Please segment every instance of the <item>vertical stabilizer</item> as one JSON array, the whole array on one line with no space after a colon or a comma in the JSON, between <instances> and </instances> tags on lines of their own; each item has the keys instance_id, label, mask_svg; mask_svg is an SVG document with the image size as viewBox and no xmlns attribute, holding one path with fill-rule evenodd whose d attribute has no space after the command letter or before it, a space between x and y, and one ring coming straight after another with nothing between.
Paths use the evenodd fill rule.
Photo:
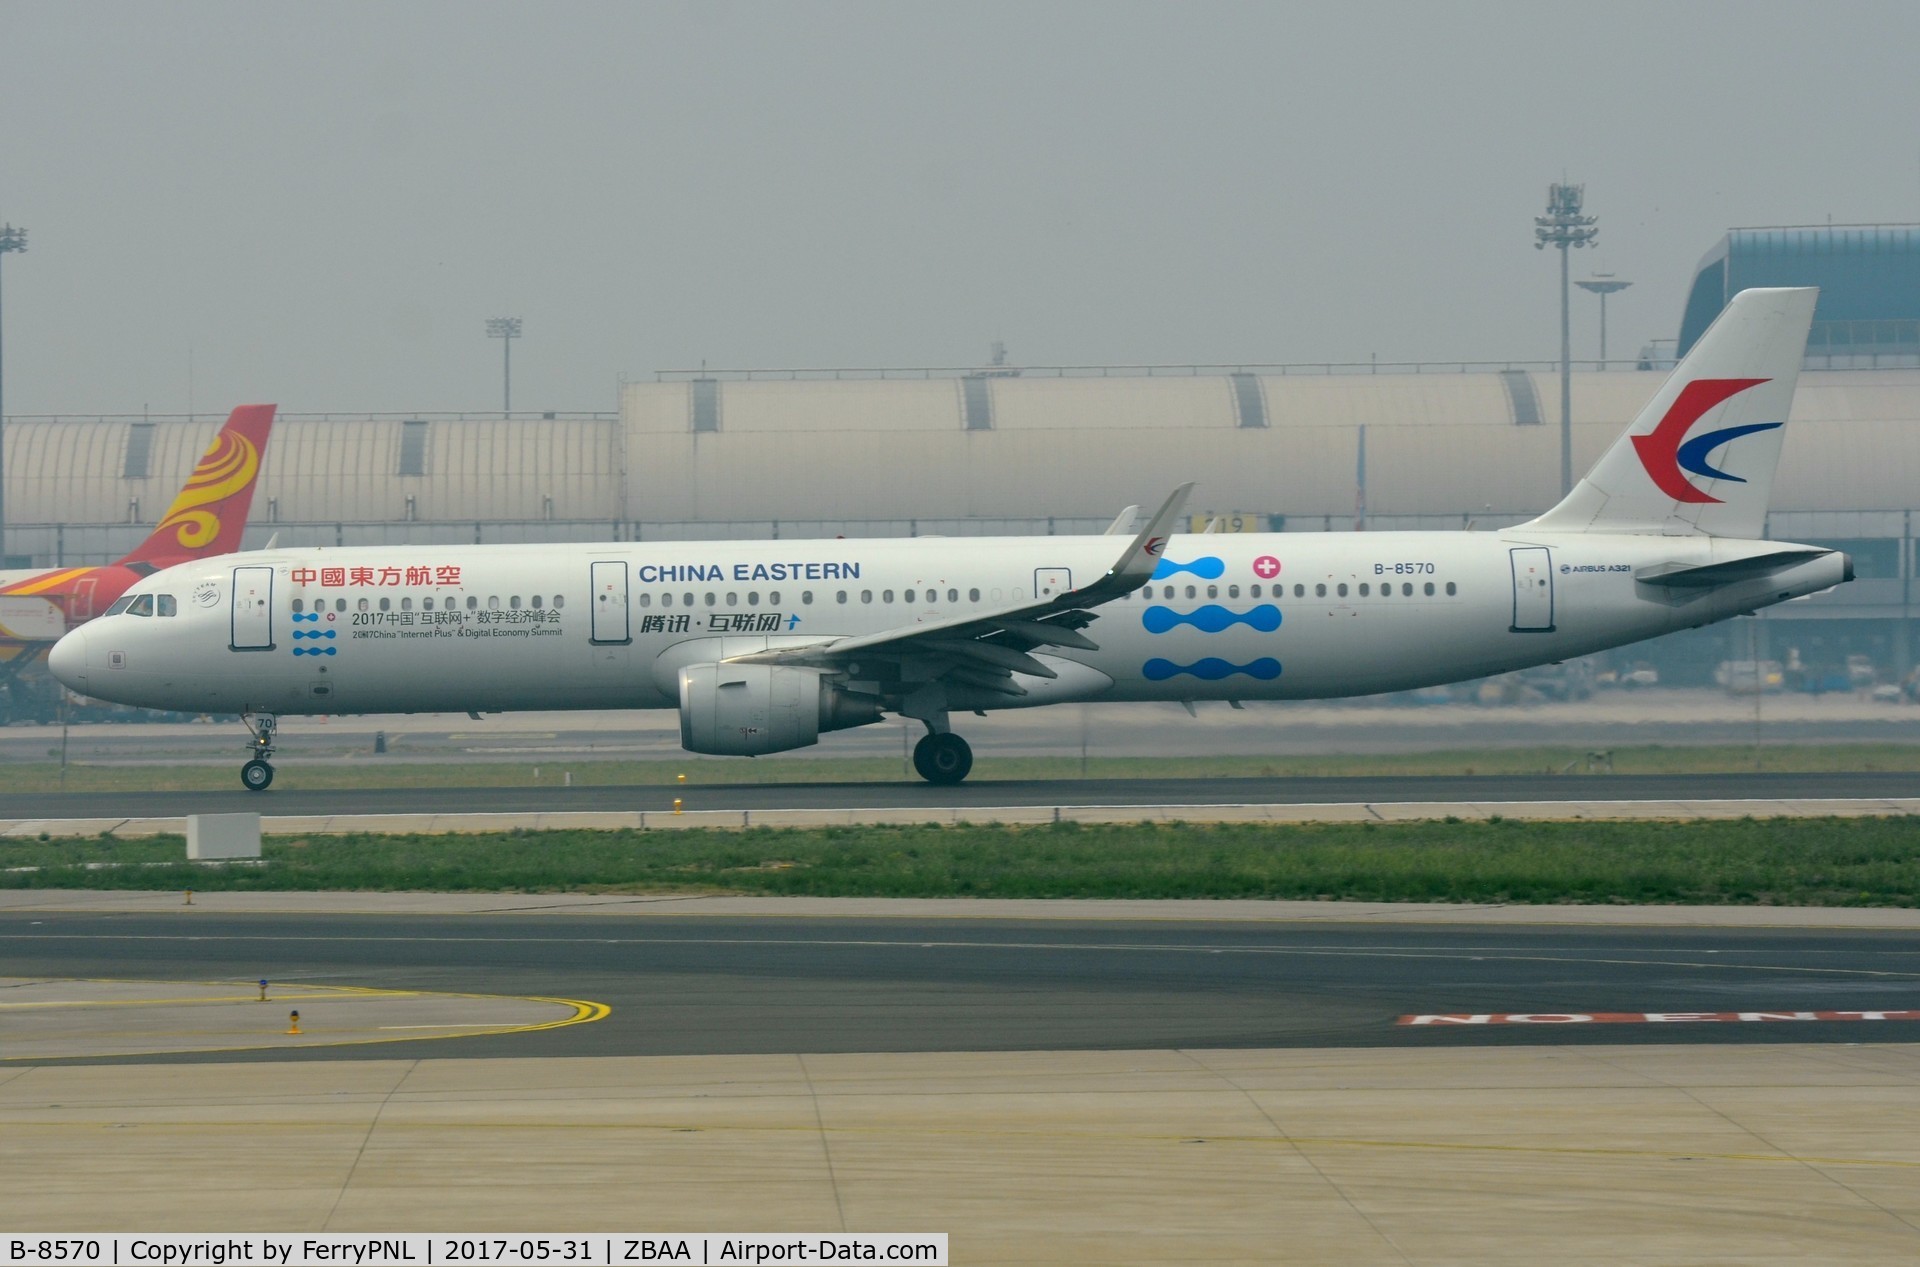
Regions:
<instances>
[{"instance_id":1,"label":"vertical stabilizer","mask_svg":"<svg viewBox=\"0 0 1920 1267\"><path fill-rule=\"evenodd\" d=\"M1635 421L1561 503L1522 528L1548 531L1704 535L1753 539L1760 537L1818 292L1816 288L1747 289L1736 295Z\"/></svg>"},{"instance_id":2,"label":"vertical stabilizer","mask_svg":"<svg viewBox=\"0 0 1920 1267\"><path fill-rule=\"evenodd\" d=\"M269 405L243 405L235 409L152 534L139 547L120 561L122 565L168 566L194 556L205 556L238 551L277 406Z\"/></svg>"}]
</instances>

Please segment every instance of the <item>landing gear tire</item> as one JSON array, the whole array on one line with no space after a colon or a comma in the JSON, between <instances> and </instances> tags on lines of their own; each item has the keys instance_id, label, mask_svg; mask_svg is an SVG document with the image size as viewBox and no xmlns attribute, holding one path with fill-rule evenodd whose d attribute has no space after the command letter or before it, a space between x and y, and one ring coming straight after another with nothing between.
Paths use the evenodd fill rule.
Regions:
<instances>
[{"instance_id":1,"label":"landing gear tire","mask_svg":"<svg viewBox=\"0 0 1920 1267\"><path fill-rule=\"evenodd\" d=\"M929 783L944 786L957 785L967 777L972 767L973 757L970 747L961 736L949 732L924 736L915 747L913 761L917 772Z\"/></svg>"},{"instance_id":2,"label":"landing gear tire","mask_svg":"<svg viewBox=\"0 0 1920 1267\"><path fill-rule=\"evenodd\" d=\"M241 772L242 784L250 791L264 791L271 785L274 775L273 767L265 760L255 759L244 764Z\"/></svg>"}]
</instances>

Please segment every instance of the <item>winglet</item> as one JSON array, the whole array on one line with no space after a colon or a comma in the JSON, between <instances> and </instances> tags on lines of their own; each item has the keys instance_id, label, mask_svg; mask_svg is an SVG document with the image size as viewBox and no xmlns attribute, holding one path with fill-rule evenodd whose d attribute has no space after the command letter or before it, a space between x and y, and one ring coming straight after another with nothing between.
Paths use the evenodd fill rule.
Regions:
<instances>
[{"instance_id":1,"label":"winglet","mask_svg":"<svg viewBox=\"0 0 1920 1267\"><path fill-rule=\"evenodd\" d=\"M1103 578L1078 592L1080 596L1098 595L1102 601L1132 592L1147 582L1153 574L1194 484L1188 481L1175 489Z\"/></svg>"}]
</instances>

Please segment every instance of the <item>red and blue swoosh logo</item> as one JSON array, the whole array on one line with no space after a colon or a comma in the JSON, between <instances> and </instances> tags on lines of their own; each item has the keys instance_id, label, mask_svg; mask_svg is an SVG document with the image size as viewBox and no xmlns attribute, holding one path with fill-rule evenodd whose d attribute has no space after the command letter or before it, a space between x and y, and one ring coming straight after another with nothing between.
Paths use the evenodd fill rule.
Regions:
<instances>
[{"instance_id":1,"label":"red and blue swoosh logo","mask_svg":"<svg viewBox=\"0 0 1920 1267\"><path fill-rule=\"evenodd\" d=\"M1705 413L1741 392L1770 380L1764 379L1701 379L1688 383L1651 433L1632 437L1633 444L1649 476L1661 492L1682 503L1717 504L1722 500L1703 491L1688 478L1688 473L1742 484L1745 480L1709 465L1708 458L1718 449L1741 436L1782 428L1782 422L1743 425L1716 430L1688 439L1686 434Z\"/></svg>"}]
</instances>

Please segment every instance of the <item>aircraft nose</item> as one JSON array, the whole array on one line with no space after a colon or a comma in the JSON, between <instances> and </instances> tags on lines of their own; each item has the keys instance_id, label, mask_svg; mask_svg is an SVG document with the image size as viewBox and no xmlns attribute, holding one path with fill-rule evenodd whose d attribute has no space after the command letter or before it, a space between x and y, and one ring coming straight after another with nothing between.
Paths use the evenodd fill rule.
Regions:
<instances>
[{"instance_id":1,"label":"aircraft nose","mask_svg":"<svg viewBox=\"0 0 1920 1267\"><path fill-rule=\"evenodd\" d=\"M75 630L64 635L49 652L47 660L49 670L55 678L70 689L84 693L86 686L87 657L86 636L85 630Z\"/></svg>"}]
</instances>

